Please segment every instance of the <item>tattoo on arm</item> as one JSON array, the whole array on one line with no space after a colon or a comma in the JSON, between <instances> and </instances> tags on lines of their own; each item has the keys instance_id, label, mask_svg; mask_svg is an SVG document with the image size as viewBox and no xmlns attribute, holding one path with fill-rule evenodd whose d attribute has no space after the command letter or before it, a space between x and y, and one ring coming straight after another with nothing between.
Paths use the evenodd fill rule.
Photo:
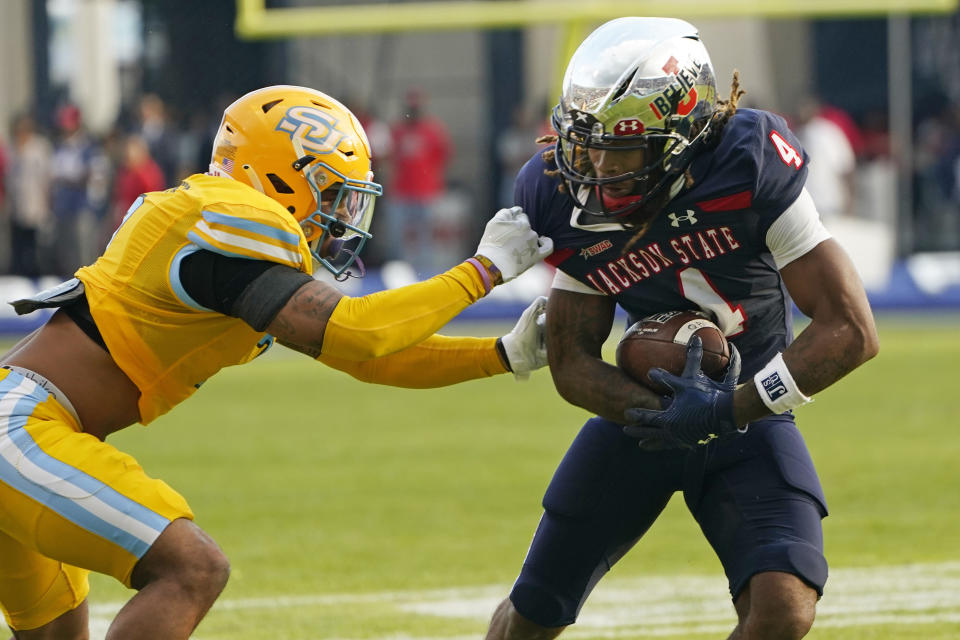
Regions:
<instances>
[{"instance_id":1,"label":"tattoo on arm","mask_svg":"<svg viewBox=\"0 0 960 640\"><path fill-rule=\"evenodd\" d=\"M658 396L631 379L618 368L602 359L602 347L611 331L615 307L612 299L554 290L549 298L547 321L548 351L551 370L557 390L567 401L616 422L624 422L624 410L634 407L660 408Z\"/></svg>"},{"instance_id":2,"label":"tattoo on arm","mask_svg":"<svg viewBox=\"0 0 960 640\"><path fill-rule=\"evenodd\" d=\"M315 358L321 353L326 325L333 311L343 295L333 287L315 280L297 290L267 329L270 334L274 335L281 344Z\"/></svg>"}]
</instances>

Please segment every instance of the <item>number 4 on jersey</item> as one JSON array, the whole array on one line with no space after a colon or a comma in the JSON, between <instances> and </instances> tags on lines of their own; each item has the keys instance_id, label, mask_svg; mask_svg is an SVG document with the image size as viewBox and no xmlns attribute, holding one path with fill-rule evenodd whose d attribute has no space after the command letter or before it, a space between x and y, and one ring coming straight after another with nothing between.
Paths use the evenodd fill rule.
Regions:
<instances>
[{"instance_id":1,"label":"number 4 on jersey","mask_svg":"<svg viewBox=\"0 0 960 640\"><path fill-rule=\"evenodd\" d=\"M790 145L777 131L773 130L768 136L775 146L783 162L788 165L792 166L797 169L801 168L803 161L802 157L793 146Z\"/></svg>"}]
</instances>

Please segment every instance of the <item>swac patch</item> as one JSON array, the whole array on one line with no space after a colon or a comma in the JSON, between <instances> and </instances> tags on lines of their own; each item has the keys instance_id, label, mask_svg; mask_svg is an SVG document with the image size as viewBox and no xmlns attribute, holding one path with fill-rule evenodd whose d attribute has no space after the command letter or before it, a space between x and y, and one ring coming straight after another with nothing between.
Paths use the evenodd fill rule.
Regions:
<instances>
[{"instance_id":1,"label":"swac patch","mask_svg":"<svg viewBox=\"0 0 960 640\"><path fill-rule=\"evenodd\" d=\"M318 154L328 154L334 151L344 137L343 133L337 129L338 120L329 114L314 108L305 106L295 106L288 109L283 119L278 124L275 130L287 132L291 140L297 139L306 151Z\"/></svg>"},{"instance_id":2,"label":"swac patch","mask_svg":"<svg viewBox=\"0 0 960 640\"><path fill-rule=\"evenodd\" d=\"M613 128L613 134L618 136L625 135L636 135L641 134L646 130L644 125L638 118L627 118L617 122Z\"/></svg>"},{"instance_id":3,"label":"swac patch","mask_svg":"<svg viewBox=\"0 0 960 640\"><path fill-rule=\"evenodd\" d=\"M580 251L580 255L586 259L597 255L613 247L612 241L605 239L589 247L583 248Z\"/></svg>"}]
</instances>

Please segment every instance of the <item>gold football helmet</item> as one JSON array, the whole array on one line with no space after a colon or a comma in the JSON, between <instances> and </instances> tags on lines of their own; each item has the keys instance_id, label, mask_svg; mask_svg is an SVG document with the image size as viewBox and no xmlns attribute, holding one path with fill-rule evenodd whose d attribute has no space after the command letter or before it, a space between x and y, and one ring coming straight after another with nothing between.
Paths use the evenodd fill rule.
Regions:
<instances>
[{"instance_id":1,"label":"gold football helmet","mask_svg":"<svg viewBox=\"0 0 960 640\"><path fill-rule=\"evenodd\" d=\"M347 107L323 93L306 87L279 85L260 89L242 96L226 109L213 145L210 174L230 177L254 188L280 203L298 221L310 245L313 257L338 278L346 277L351 266L364 273L358 254L371 236L369 232L376 197L382 194L382 186L372 181L370 145L362 126Z\"/></svg>"}]
</instances>

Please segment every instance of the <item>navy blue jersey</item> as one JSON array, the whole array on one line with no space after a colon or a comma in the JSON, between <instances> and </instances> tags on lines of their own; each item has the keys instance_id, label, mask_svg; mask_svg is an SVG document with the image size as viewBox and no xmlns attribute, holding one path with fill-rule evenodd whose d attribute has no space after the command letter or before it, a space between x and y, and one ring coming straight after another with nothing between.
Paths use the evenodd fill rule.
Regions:
<instances>
[{"instance_id":1,"label":"navy blue jersey","mask_svg":"<svg viewBox=\"0 0 960 640\"><path fill-rule=\"evenodd\" d=\"M717 146L702 153L689 168L695 183L672 199L654 219L644 235L625 250L637 232L609 222L593 224L574 208L573 200L558 190L559 180L543 172L557 168L538 153L519 171L514 200L528 215L534 230L553 239L556 251L547 261L573 278L613 298L628 313L631 323L655 312L700 308L711 313L743 357L742 379L748 379L792 341L791 302L764 238L771 224L799 197L806 178L806 155L783 119L766 111L740 109L726 125Z\"/></svg>"}]
</instances>

